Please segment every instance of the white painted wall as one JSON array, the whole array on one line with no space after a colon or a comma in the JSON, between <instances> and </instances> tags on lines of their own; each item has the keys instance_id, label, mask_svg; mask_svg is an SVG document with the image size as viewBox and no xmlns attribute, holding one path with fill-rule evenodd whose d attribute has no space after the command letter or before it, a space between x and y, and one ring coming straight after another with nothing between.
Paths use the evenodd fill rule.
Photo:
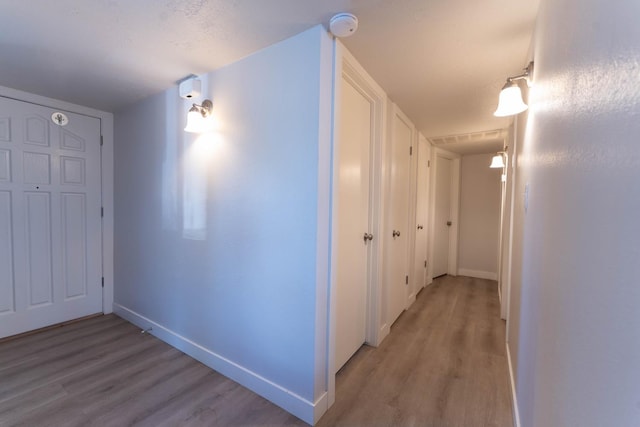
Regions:
<instances>
[{"instance_id":1,"label":"white painted wall","mask_svg":"<svg viewBox=\"0 0 640 427\"><path fill-rule=\"evenodd\" d=\"M332 56L332 42L323 28L319 26L203 77L204 94L212 100L220 131L199 138L182 130L189 103L178 98L177 87L132 105L116 114L115 181L116 206L115 217L115 311L143 326L152 325L153 333L191 354L311 423L326 409L326 385L328 259Z\"/></svg>"},{"instance_id":2,"label":"white painted wall","mask_svg":"<svg viewBox=\"0 0 640 427\"><path fill-rule=\"evenodd\" d=\"M459 235L458 272L461 275L497 280L501 193L500 186L500 177L503 169L494 169L488 168L492 157L495 153L463 156L461 160L461 175Z\"/></svg>"},{"instance_id":3,"label":"white painted wall","mask_svg":"<svg viewBox=\"0 0 640 427\"><path fill-rule=\"evenodd\" d=\"M595 0L542 0L534 46L535 56L534 85L530 93L530 114L518 120L518 152L514 254L516 246L523 262L512 269L514 288L510 320L509 349L514 365L521 426L528 427L577 426L637 426L640 420L640 266L640 88L638 77L640 73L640 4L635 0L622 0L612 3ZM528 210L524 205L524 187L529 186Z\"/></svg>"}]
</instances>

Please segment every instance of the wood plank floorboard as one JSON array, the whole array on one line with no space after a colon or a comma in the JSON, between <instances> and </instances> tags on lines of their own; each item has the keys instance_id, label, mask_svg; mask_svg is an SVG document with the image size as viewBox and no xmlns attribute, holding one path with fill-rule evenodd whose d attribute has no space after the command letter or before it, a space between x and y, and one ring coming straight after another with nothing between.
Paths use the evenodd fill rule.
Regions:
<instances>
[{"instance_id":1,"label":"wood plank floorboard","mask_svg":"<svg viewBox=\"0 0 640 427\"><path fill-rule=\"evenodd\" d=\"M419 293L412 307L401 315L391 329L391 333L378 348L363 346L341 370L336 377L336 402L318 423L318 427L347 426L508 427L513 427L512 407L505 347L505 322L498 317L500 310L496 282L473 278L443 276Z\"/></svg>"},{"instance_id":2,"label":"wood plank floorboard","mask_svg":"<svg viewBox=\"0 0 640 427\"><path fill-rule=\"evenodd\" d=\"M0 426L118 426L305 426L305 423L247 389L226 378L149 334L141 334L137 327L114 315L106 315L0 343Z\"/></svg>"},{"instance_id":3,"label":"wood plank floorboard","mask_svg":"<svg viewBox=\"0 0 640 427\"><path fill-rule=\"evenodd\" d=\"M306 426L303 422L259 396L148 334L141 334L137 327L114 315L105 315L0 343L0 426L118 426L189 426ZM508 375L504 344L505 324L500 320L496 283L485 280L444 276L419 293L415 304L392 325L392 331L379 348L363 346L336 376L336 402L316 425L321 427L344 426L513 427Z\"/></svg>"}]
</instances>

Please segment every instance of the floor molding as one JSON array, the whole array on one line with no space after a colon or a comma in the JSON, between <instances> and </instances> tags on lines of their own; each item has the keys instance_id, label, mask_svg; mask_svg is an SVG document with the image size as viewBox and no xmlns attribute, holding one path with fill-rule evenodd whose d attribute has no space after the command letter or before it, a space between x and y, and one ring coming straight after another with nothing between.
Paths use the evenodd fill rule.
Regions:
<instances>
[{"instance_id":1,"label":"floor molding","mask_svg":"<svg viewBox=\"0 0 640 427\"><path fill-rule=\"evenodd\" d=\"M327 408L327 397L326 393L313 403L251 371L225 358L130 309L121 305L113 303L114 313L141 328L161 340L199 361L209 367L249 389L282 408L309 424L313 425Z\"/></svg>"},{"instance_id":2,"label":"floor molding","mask_svg":"<svg viewBox=\"0 0 640 427\"><path fill-rule=\"evenodd\" d=\"M510 351L508 344L509 343L505 343L508 363L509 372L512 395L512 399L513 413L515 427L521 427L517 398L514 376L513 367Z\"/></svg>"},{"instance_id":3,"label":"floor molding","mask_svg":"<svg viewBox=\"0 0 640 427\"><path fill-rule=\"evenodd\" d=\"M379 331L378 340L379 341L372 346L377 347L382 343L382 342L390 333L390 326L385 322L381 327Z\"/></svg>"}]
</instances>

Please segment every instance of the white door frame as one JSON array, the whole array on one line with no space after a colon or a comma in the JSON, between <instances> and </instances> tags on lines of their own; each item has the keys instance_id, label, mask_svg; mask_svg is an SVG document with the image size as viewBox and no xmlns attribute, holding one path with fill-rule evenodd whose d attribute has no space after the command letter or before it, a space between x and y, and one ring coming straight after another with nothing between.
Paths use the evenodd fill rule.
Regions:
<instances>
[{"instance_id":1,"label":"white door frame","mask_svg":"<svg viewBox=\"0 0 640 427\"><path fill-rule=\"evenodd\" d=\"M460 191L460 155L437 147L432 150L432 162L433 166L430 194L434 196L437 183L437 178L438 156L452 160L451 211L451 220L453 224L449 235L448 274L457 277L458 251L459 219ZM435 197L433 197L429 212L429 230L431 235L434 236L435 228ZM430 266L433 266L434 238L430 239L428 259Z\"/></svg>"},{"instance_id":2,"label":"white door frame","mask_svg":"<svg viewBox=\"0 0 640 427\"><path fill-rule=\"evenodd\" d=\"M507 271L510 265L511 233L512 191L513 178L510 172L511 166L510 157L509 153L514 151L510 140L513 136L513 126L509 131L509 136L503 140L503 149L505 152L505 166L503 170L504 181L501 177L501 215L499 237L498 270L498 286L501 309L501 318L506 321L509 301L509 283ZM507 204L508 200L511 203Z\"/></svg>"},{"instance_id":3,"label":"white door frame","mask_svg":"<svg viewBox=\"0 0 640 427\"><path fill-rule=\"evenodd\" d=\"M336 174L339 170L339 137L337 124L340 119L340 113L337 102L340 98L341 84L344 75L365 96L374 104L374 113L372 119L372 133L373 145L370 151L370 216L369 220L371 232L374 236L371 245L368 267L367 305L366 343L377 347L389 330L389 326L385 324L381 325L382 297L381 289L382 267L382 250L384 243L383 229L384 219L384 195L382 189L385 173L383 169L385 152L383 151L386 128L387 101L386 94L342 44L339 40L334 40L335 45L334 78L334 91L333 95L334 111L332 137L333 142L332 187L332 194L337 194L337 179ZM328 405L330 407L335 401L336 303L336 276L337 230L332 226L331 233L331 256L330 265L328 353L327 363ZM336 198L332 196L332 223L335 223L337 213Z\"/></svg>"},{"instance_id":4,"label":"white door frame","mask_svg":"<svg viewBox=\"0 0 640 427\"><path fill-rule=\"evenodd\" d=\"M103 294L103 313L107 314L113 312L113 295L114 273L113 261L114 197L113 185L114 181L114 148L114 125L113 114L87 107L26 92L6 87L0 86L0 96L55 109L63 110L99 119L103 144L101 150L101 169L102 203L104 210L102 221L102 274L104 279Z\"/></svg>"},{"instance_id":5,"label":"white door frame","mask_svg":"<svg viewBox=\"0 0 640 427\"><path fill-rule=\"evenodd\" d=\"M511 134L507 151L508 164L507 175L507 187L511 197L510 203L508 207L509 225L506 247L502 249L505 254L502 262L505 263L505 273L503 289L503 303L501 306L501 315L506 321L506 325L505 340L508 342L510 327L510 311L512 275L513 253L513 240L514 228L516 187L517 165L518 148L517 145L517 121L515 121L510 129Z\"/></svg>"}]
</instances>

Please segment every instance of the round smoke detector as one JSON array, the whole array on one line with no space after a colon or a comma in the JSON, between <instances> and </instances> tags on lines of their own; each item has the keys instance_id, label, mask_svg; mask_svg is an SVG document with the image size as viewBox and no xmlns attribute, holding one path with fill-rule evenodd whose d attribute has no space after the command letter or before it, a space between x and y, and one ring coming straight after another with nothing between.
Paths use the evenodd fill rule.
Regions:
<instances>
[{"instance_id":1,"label":"round smoke detector","mask_svg":"<svg viewBox=\"0 0 640 427\"><path fill-rule=\"evenodd\" d=\"M353 35L356 31L358 27L358 20L356 16L350 13L339 13L331 18L329 25L329 28L332 34L337 37L347 37Z\"/></svg>"}]
</instances>

